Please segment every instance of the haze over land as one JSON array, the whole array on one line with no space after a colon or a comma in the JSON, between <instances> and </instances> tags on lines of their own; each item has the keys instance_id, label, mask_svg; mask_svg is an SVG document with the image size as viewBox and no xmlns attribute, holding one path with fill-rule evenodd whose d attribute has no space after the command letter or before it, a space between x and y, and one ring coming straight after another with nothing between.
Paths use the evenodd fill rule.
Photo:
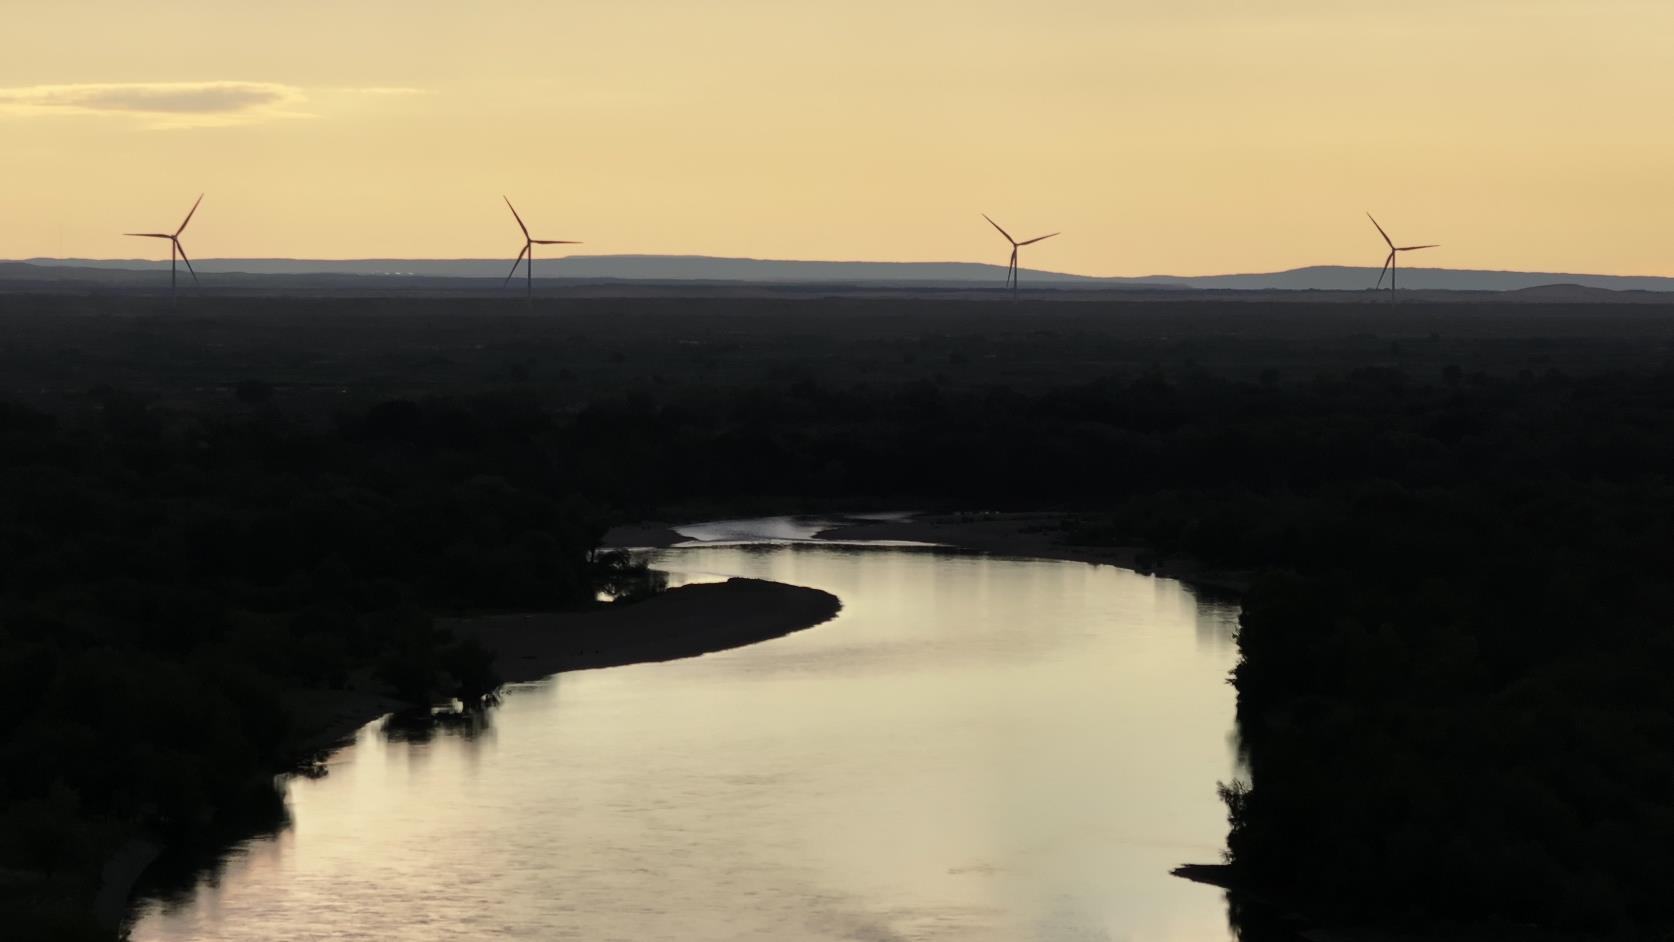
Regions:
<instances>
[{"instance_id":1,"label":"haze over land","mask_svg":"<svg viewBox=\"0 0 1674 942\"><path fill-rule=\"evenodd\" d=\"M1137 0L448 2L9 2L0 112L0 689L0 939L273 941L345 935L433 942L501 935L707 942L958 937L962 942L1355 939L1674 942L1674 410L1674 138L1670 0ZM320 749L392 709L346 753Z\"/></svg>"},{"instance_id":2,"label":"haze over land","mask_svg":"<svg viewBox=\"0 0 1674 942\"><path fill-rule=\"evenodd\" d=\"M971 262L868 262L641 255L582 255L537 260L536 280L614 280L670 282L749 282L769 284L910 284L970 287L999 285L1004 276L1005 266ZM1188 276L1098 277L1023 268L1023 287L1092 288L1140 287L1215 290L1307 290L1360 291L1376 284L1379 269L1349 266L1310 266L1275 272ZM409 276L419 278L505 279L509 263L503 259L368 259L206 258L193 261L201 274L376 276ZM1613 291L1674 291L1674 277L1601 275L1563 272L1486 271L1439 268L1401 268L1398 285L1405 289L1464 291L1513 291L1561 284ZM62 280L115 273L167 271L168 262L145 259L36 259L0 264L0 281Z\"/></svg>"},{"instance_id":3,"label":"haze over land","mask_svg":"<svg viewBox=\"0 0 1674 942\"><path fill-rule=\"evenodd\" d=\"M187 247L201 257L496 257L517 251L516 230L498 197L509 193L539 238L586 240L588 252L1005 262L1004 244L977 215L986 211L1021 239L1060 229L1064 236L1024 251L1025 266L1093 274L1281 271L1302 261L1376 266L1383 245L1360 214L1369 209L1402 244L1441 242L1427 266L1672 275L1665 221L1674 130L1661 116L1674 92L1666 51L1674 4L1551 0L1381 3L1046 0L1024 10L1007 3L673 4L650 1L578 6L519 0L468 9L442 2L266 5L90 2L24 5L18 36L0 62L0 257L168 255L119 234L174 226L198 193L208 191Z\"/></svg>"}]
</instances>

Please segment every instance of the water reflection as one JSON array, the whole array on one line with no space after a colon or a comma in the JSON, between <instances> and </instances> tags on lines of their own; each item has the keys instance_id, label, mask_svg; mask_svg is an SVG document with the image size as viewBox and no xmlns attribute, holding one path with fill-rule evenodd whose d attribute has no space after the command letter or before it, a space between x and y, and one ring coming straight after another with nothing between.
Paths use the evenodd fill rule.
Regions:
<instances>
[{"instance_id":1,"label":"water reflection","mask_svg":"<svg viewBox=\"0 0 1674 942\"><path fill-rule=\"evenodd\" d=\"M265 853L293 823L282 777L253 787L232 806L221 810L220 827L189 844L172 847L146 869L136 889L137 894L162 906L173 908L186 904L203 888L219 886L226 872L239 870L241 861L251 853Z\"/></svg>"},{"instance_id":2,"label":"water reflection","mask_svg":"<svg viewBox=\"0 0 1674 942\"><path fill-rule=\"evenodd\" d=\"M373 726L331 761L327 778L290 784L295 827L246 845L189 897L141 906L134 939L406 938L869 939L1225 940L1233 937L1221 892L1169 876L1176 863L1217 860L1225 826L1214 783L1231 777L1230 607L1201 601L1181 584L1104 567L918 550L855 550L801 544L762 549L711 547L662 551L653 558L675 581L739 574L825 588L845 600L838 620L766 644L691 660L576 673L510 689L490 721L466 734L388 735Z\"/></svg>"},{"instance_id":3,"label":"water reflection","mask_svg":"<svg viewBox=\"0 0 1674 942\"><path fill-rule=\"evenodd\" d=\"M439 733L448 733L473 743L492 733L491 709L498 702L496 698L488 702L474 705L468 708L460 707L401 711L385 717L379 724L380 733L389 741L412 743L428 743Z\"/></svg>"},{"instance_id":4,"label":"water reflection","mask_svg":"<svg viewBox=\"0 0 1674 942\"><path fill-rule=\"evenodd\" d=\"M841 519L829 516L807 515L788 515L783 516L712 521L676 526L675 531L691 540L701 542L762 542L811 540L821 531L842 525Z\"/></svg>"},{"instance_id":5,"label":"water reflection","mask_svg":"<svg viewBox=\"0 0 1674 942\"><path fill-rule=\"evenodd\" d=\"M1229 892L1224 894L1227 908L1229 926L1239 942L1300 942L1304 937L1303 933L1308 927L1295 917L1281 913L1273 907L1247 898L1239 894Z\"/></svg>"}]
</instances>

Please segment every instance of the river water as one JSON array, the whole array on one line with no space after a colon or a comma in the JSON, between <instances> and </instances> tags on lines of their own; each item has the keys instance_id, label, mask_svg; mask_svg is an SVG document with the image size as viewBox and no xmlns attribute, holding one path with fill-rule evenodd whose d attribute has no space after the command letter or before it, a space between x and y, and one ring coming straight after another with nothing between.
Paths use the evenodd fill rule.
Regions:
<instances>
[{"instance_id":1,"label":"river water","mask_svg":"<svg viewBox=\"0 0 1674 942\"><path fill-rule=\"evenodd\" d=\"M290 826L239 845L189 892L136 905L134 940L453 940L491 938L618 940L1103 940L1221 942L1233 938L1222 893L1169 875L1177 863L1218 861L1226 826L1214 786L1234 775L1232 663L1236 607L1201 599L1180 583L1099 565L993 557L914 546L821 545L802 541L818 524L780 519L687 531L706 540L775 540L668 548L651 556L677 583L742 575L822 588L841 597L844 611L830 623L759 645L682 661L571 673L511 688L484 728L411 741L370 726L330 760L326 777L289 782Z\"/></svg>"}]
</instances>

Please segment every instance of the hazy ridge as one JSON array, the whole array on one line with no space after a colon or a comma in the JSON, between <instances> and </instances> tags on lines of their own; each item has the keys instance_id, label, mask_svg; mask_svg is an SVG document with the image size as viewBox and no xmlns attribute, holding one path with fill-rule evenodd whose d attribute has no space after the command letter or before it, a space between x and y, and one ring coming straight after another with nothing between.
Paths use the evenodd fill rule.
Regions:
<instances>
[{"instance_id":1,"label":"hazy ridge","mask_svg":"<svg viewBox=\"0 0 1674 942\"><path fill-rule=\"evenodd\" d=\"M1003 281L1005 266L971 262L887 262L786 260L658 255L591 255L537 260L536 277L543 280L714 281L770 283L893 284L967 286ZM1099 277L1029 269L1022 272L1024 286L1089 288L1114 287L1250 290L1362 290L1377 282L1377 268L1348 266L1308 266L1279 272L1190 276ZM364 259L330 260L271 258L207 258L193 261L199 274L307 275L503 279L510 267L509 259ZM1508 291L1555 285L1618 291L1674 291L1674 277L1426 268L1401 269L1401 288L1466 291ZM0 263L0 273L13 280L64 280L109 273L163 270L168 262L142 259L36 259Z\"/></svg>"}]
</instances>

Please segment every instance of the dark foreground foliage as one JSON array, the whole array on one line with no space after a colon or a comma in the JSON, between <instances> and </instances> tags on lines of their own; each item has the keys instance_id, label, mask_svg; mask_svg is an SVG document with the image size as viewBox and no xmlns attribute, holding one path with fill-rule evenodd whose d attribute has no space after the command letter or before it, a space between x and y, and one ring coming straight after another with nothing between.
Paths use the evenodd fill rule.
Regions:
<instances>
[{"instance_id":1,"label":"dark foreground foliage","mask_svg":"<svg viewBox=\"0 0 1674 942\"><path fill-rule=\"evenodd\" d=\"M22 322L0 357L43 412L0 410L0 682L17 695L0 721L0 868L39 877L11 926L68 918L38 898L80 898L104 851L136 830L178 833L281 760L293 732L279 689L374 684L413 700L488 683L483 654L436 635L428 615L445 609L553 607L604 589L628 597L647 588L619 557L588 557L603 519L690 508L894 506L1076 510L1072 541L1149 546L1154 557L1263 572L1247 597L1236 683L1252 783L1228 787L1231 856L1242 881L1326 919L1476 927L1485 938L1528 924L1583 937L1659 938L1674 928L1674 692L1664 679L1674 654L1674 379L1669 312L1405 305L1399 309L1246 305L1103 307L943 305L920 317L906 303L814 302L733 316L711 304L544 311L296 316L279 301L222 317ZM148 390L149 400L91 388L90 376Z\"/></svg>"},{"instance_id":2,"label":"dark foreground foliage","mask_svg":"<svg viewBox=\"0 0 1674 942\"><path fill-rule=\"evenodd\" d=\"M1359 369L1292 384L1149 372L1025 395L1001 389L948 392L931 383L857 390L804 385L704 402L616 401L583 412L569 432L576 451L621 469L614 496L682 497L790 492L833 500L856 494L910 494L957 504L1038 505L1041 496L1086 511L1068 536L1075 542L1141 545L1217 567L1260 569L1240 631L1240 724L1254 785L1229 788L1231 857L1244 882L1329 920L1474 926L1495 933L1526 925L1586 937L1654 937L1674 924L1674 687L1665 680L1674 656L1674 370L1651 368L1573 376L1556 371L1468 377L1457 368L1414 377L1394 369ZM655 442L676 443L687 459L675 476L635 452Z\"/></svg>"},{"instance_id":3,"label":"dark foreground foliage","mask_svg":"<svg viewBox=\"0 0 1674 942\"><path fill-rule=\"evenodd\" d=\"M0 717L0 868L8 875L4 935L19 938L94 932L86 906L104 859L129 839L184 842L294 759L310 729L298 727L282 693L297 688L376 690L421 705L446 696L474 700L498 686L487 652L434 628L431 613L472 608L554 608L591 598L589 557L602 529L598 515L555 485L548 419L512 403L485 401L452 405L417 427L413 403L393 403L324 428L299 426L270 411L212 419L172 414L105 390L96 409L58 418L0 406L0 684L10 704Z\"/></svg>"},{"instance_id":4,"label":"dark foreground foliage","mask_svg":"<svg viewBox=\"0 0 1674 942\"><path fill-rule=\"evenodd\" d=\"M1674 372L1574 377L1554 375L1468 384L1417 384L1395 375L1370 385L1327 383L1274 394L1258 413L1191 423L1223 450L1198 452L1199 473L1181 486L1135 496L1084 528L1082 539L1141 543L1222 565L1269 569L1245 598L1237 673L1240 725L1254 785L1229 787L1230 857L1247 883L1337 919L1541 927L1588 937L1663 937L1674 922L1674 687L1665 680L1674 648L1674 585L1668 578L1674 543Z\"/></svg>"}]
</instances>

